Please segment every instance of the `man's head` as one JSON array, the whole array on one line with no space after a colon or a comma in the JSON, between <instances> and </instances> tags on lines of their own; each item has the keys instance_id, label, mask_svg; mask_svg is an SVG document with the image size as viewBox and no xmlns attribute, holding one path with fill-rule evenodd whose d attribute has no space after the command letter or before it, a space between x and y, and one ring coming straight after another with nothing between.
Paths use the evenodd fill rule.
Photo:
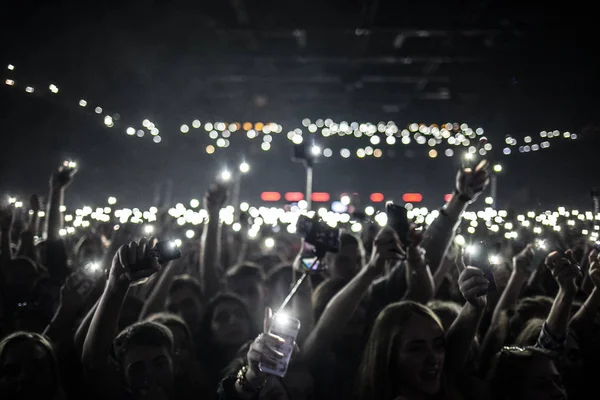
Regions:
<instances>
[{"instance_id":1,"label":"man's head","mask_svg":"<svg viewBox=\"0 0 600 400\"><path fill-rule=\"evenodd\" d=\"M264 314L265 300L265 278L262 270L259 265L248 262L237 265L231 268L226 275L228 290L236 294L246 302L247 307L253 314L256 313L256 317L260 320Z\"/></svg>"},{"instance_id":2,"label":"man's head","mask_svg":"<svg viewBox=\"0 0 600 400\"><path fill-rule=\"evenodd\" d=\"M114 350L115 356L121 368L123 377L129 390L136 399L140 399L149 396L166 399L170 397L173 389L174 374L173 357L174 340L169 328L159 323L146 321L137 323L128 327L117 336L114 342Z\"/></svg>"},{"instance_id":3,"label":"man's head","mask_svg":"<svg viewBox=\"0 0 600 400\"><path fill-rule=\"evenodd\" d=\"M327 264L331 277L335 279L342 279L348 281L354 277L360 270L364 263L364 249L361 241L351 234L343 232L340 237L340 249L338 253L329 253L327 259Z\"/></svg>"}]
</instances>

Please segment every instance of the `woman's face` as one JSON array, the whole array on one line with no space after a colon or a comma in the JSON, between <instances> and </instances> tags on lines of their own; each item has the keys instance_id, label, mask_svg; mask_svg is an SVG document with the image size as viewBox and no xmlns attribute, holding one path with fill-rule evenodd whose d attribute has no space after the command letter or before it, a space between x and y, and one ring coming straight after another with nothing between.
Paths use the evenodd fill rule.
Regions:
<instances>
[{"instance_id":1,"label":"woman's face","mask_svg":"<svg viewBox=\"0 0 600 400\"><path fill-rule=\"evenodd\" d=\"M218 344L226 346L233 345L239 345L249 338L250 330L250 322L246 314L241 305L233 301L223 301L216 305L212 318L211 325L212 334L215 340Z\"/></svg>"},{"instance_id":2,"label":"woman's face","mask_svg":"<svg viewBox=\"0 0 600 400\"><path fill-rule=\"evenodd\" d=\"M542 356L535 356L530 359L522 371L523 375L522 384L514 388L520 392L521 396L516 398L531 400L563 400L567 399L566 391L563 385L561 376L554 364L548 357Z\"/></svg>"},{"instance_id":3,"label":"woman's face","mask_svg":"<svg viewBox=\"0 0 600 400\"><path fill-rule=\"evenodd\" d=\"M443 330L436 321L426 316L414 315L407 322L397 342L397 365L400 373L401 383L411 389L430 395L439 394L445 357L445 339Z\"/></svg>"},{"instance_id":4,"label":"woman's face","mask_svg":"<svg viewBox=\"0 0 600 400\"><path fill-rule=\"evenodd\" d=\"M57 386L54 370L54 364L47 350L40 344L30 341L23 341L6 349L3 355L0 366L0 393L2 393L2 398L14 399L19 398L47 398L52 396Z\"/></svg>"}]
</instances>

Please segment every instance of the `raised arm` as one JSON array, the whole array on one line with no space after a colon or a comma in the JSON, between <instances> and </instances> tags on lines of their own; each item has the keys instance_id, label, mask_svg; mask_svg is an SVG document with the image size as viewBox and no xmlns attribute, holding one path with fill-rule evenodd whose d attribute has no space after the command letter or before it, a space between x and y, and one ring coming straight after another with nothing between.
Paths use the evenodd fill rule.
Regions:
<instances>
[{"instance_id":1,"label":"raised arm","mask_svg":"<svg viewBox=\"0 0 600 400\"><path fill-rule=\"evenodd\" d=\"M464 369L470 349L476 334L487 303L486 295L489 283L480 269L473 267L467 267L461 271L458 282L460 290L466 301L459 315L449 329L447 335L447 344L446 363L448 369L457 373Z\"/></svg>"},{"instance_id":2,"label":"raised arm","mask_svg":"<svg viewBox=\"0 0 600 400\"><path fill-rule=\"evenodd\" d=\"M6 265L12 260L11 237L11 232L14 219L14 209L10 206L0 207L0 261L3 268L6 268Z\"/></svg>"},{"instance_id":3,"label":"raised arm","mask_svg":"<svg viewBox=\"0 0 600 400\"><path fill-rule=\"evenodd\" d=\"M33 194L30 198L30 211L32 211L29 216L28 228L33 234L33 236L38 236L40 231L39 220L40 222L39 216L39 212L41 209L41 203L38 194Z\"/></svg>"},{"instance_id":4,"label":"raised arm","mask_svg":"<svg viewBox=\"0 0 600 400\"><path fill-rule=\"evenodd\" d=\"M552 273L559 286L559 290L556 296L549 314L545 321L537 346L544 348L548 350L560 353L564 348L567 336L570 313L572 303L577 293L578 288L575 279L581 276L581 271L574 258L571 250L568 250L564 255L555 251L548 256L546 260L546 264Z\"/></svg>"},{"instance_id":5,"label":"raised arm","mask_svg":"<svg viewBox=\"0 0 600 400\"><path fill-rule=\"evenodd\" d=\"M459 170L456 177L455 190L453 195L449 202L442 209L439 215L428 228L424 236L423 244L426 254L427 263L434 274L440 267L448 250L460 221L463 213L469 205L476 201L477 199L485 189L489 181L487 169L487 161L483 160L475 169L467 168Z\"/></svg>"},{"instance_id":6,"label":"raised arm","mask_svg":"<svg viewBox=\"0 0 600 400\"><path fill-rule=\"evenodd\" d=\"M37 260L37 255L36 257L34 238L39 234L39 220L40 202L37 195L32 195L30 199L30 211L29 220L27 224L27 229L22 230L20 237L20 242L18 251L18 255L27 257L33 260Z\"/></svg>"},{"instance_id":7,"label":"raised arm","mask_svg":"<svg viewBox=\"0 0 600 400\"><path fill-rule=\"evenodd\" d=\"M223 272L220 263L221 239L221 227L219 214L226 200L227 194L227 187L221 184L214 184L205 197L205 208L208 213L209 220L203 231L200 252L200 273L201 281L206 298L211 298L220 291L223 285Z\"/></svg>"},{"instance_id":8,"label":"raised arm","mask_svg":"<svg viewBox=\"0 0 600 400\"><path fill-rule=\"evenodd\" d=\"M500 298L494 310L491 322L491 326L495 326L499 321L501 313L516 304L522 289L523 285L527 279L527 270L533 259L533 247L529 244L525 249L513 258L513 270L511 274L506 287L502 293Z\"/></svg>"},{"instance_id":9,"label":"raised arm","mask_svg":"<svg viewBox=\"0 0 600 400\"><path fill-rule=\"evenodd\" d=\"M400 253L400 242L391 228L384 228L375 239L371 258L366 267L361 270L347 285L330 300L319 320L305 342L303 360L313 365L320 360L323 352L328 350L336 337L344 328L356 310L361 300L371 284L385 269L385 263L398 260Z\"/></svg>"},{"instance_id":10,"label":"raised arm","mask_svg":"<svg viewBox=\"0 0 600 400\"><path fill-rule=\"evenodd\" d=\"M50 190L48 204L48 213L46 221L46 238L51 241L60 239L59 231L63 226L63 219L59 208L63 205L64 199L64 193L66 189L72 181L78 169L71 163L65 162L56 172L51 175L50 184Z\"/></svg>"},{"instance_id":11,"label":"raised arm","mask_svg":"<svg viewBox=\"0 0 600 400\"><path fill-rule=\"evenodd\" d=\"M407 290L403 300L410 300L425 304L433 298L434 292L434 282L429 268L425 260L426 256L423 250L419 247L422 240L422 233L412 228L409 234L409 244L407 248L406 261Z\"/></svg>"},{"instance_id":12,"label":"raised arm","mask_svg":"<svg viewBox=\"0 0 600 400\"><path fill-rule=\"evenodd\" d=\"M82 363L85 370L89 373L105 369L117 329L121 309L131 283L147 278L159 270L158 259L149 256L149 250L155 243L148 244L144 238L139 243L132 242L127 246L122 246L114 256L108 280L93 317L83 346Z\"/></svg>"},{"instance_id":13,"label":"raised arm","mask_svg":"<svg viewBox=\"0 0 600 400\"><path fill-rule=\"evenodd\" d=\"M572 318L569 324L571 329L578 331L583 331L592 325L595 317L597 315L600 308L600 256L597 250L593 250L589 255L589 268L588 275L590 280L593 284L593 288L588 297L582 306Z\"/></svg>"}]
</instances>

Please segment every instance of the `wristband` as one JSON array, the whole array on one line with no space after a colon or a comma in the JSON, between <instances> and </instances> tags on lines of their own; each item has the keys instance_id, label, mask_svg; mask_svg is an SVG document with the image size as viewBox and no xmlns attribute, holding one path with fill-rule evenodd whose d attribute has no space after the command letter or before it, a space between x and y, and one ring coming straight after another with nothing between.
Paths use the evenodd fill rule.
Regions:
<instances>
[{"instance_id":1,"label":"wristband","mask_svg":"<svg viewBox=\"0 0 600 400\"><path fill-rule=\"evenodd\" d=\"M238 371L236 381L242 390L247 393L252 394L258 393L266 384L266 379L261 382L258 386L254 386L249 383L246 376L248 370L248 366L245 365Z\"/></svg>"}]
</instances>

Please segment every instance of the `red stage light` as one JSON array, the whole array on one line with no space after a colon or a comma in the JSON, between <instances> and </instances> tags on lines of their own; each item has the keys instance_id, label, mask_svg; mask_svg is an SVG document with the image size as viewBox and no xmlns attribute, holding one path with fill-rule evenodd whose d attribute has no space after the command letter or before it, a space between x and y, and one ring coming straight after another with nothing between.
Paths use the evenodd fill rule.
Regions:
<instances>
[{"instance_id":1,"label":"red stage light","mask_svg":"<svg viewBox=\"0 0 600 400\"><path fill-rule=\"evenodd\" d=\"M451 194L447 194L444 196L444 200L447 202L448 202L452 199L453 195Z\"/></svg>"},{"instance_id":2,"label":"red stage light","mask_svg":"<svg viewBox=\"0 0 600 400\"><path fill-rule=\"evenodd\" d=\"M286 201L291 202L297 202L304 199L304 194L300 192L287 192L284 197Z\"/></svg>"},{"instance_id":3,"label":"red stage light","mask_svg":"<svg viewBox=\"0 0 600 400\"><path fill-rule=\"evenodd\" d=\"M384 199L384 195L381 193L372 193L370 196L370 200L375 203L382 202Z\"/></svg>"},{"instance_id":4,"label":"red stage light","mask_svg":"<svg viewBox=\"0 0 600 400\"><path fill-rule=\"evenodd\" d=\"M325 192L314 192L311 197L312 201L317 202L328 202L330 199L330 194Z\"/></svg>"},{"instance_id":5,"label":"red stage light","mask_svg":"<svg viewBox=\"0 0 600 400\"><path fill-rule=\"evenodd\" d=\"M405 193L402 198L404 202L409 203L418 203L422 201L423 197L420 193Z\"/></svg>"},{"instance_id":6,"label":"red stage light","mask_svg":"<svg viewBox=\"0 0 600 400\"><path fill-rule=\"evenodd\" d=\"M262 192L261 195L261 200L267 202L275 202L280 201L281 198L281 194L278 192Z\"/></svg>"}]
</instances>

